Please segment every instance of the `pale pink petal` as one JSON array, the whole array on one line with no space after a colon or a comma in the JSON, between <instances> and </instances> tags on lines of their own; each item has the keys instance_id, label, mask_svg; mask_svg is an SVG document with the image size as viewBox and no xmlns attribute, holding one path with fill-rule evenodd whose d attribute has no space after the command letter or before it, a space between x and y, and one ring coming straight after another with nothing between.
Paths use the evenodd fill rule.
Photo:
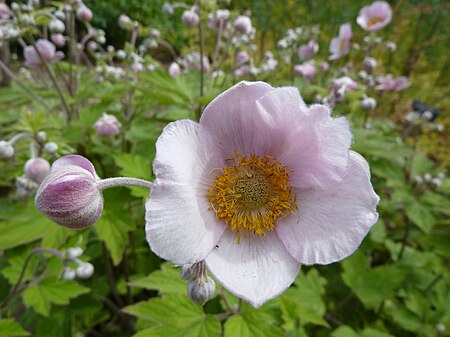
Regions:
<instances>
[{"instance_id":1,"label":"pale pink petal","mask_svg":"<svg viewBox=\"0 0 450 337\"><path fill-rule=\"evenodd\" d=\"M314 186L330 187L340 183L347 170L348 154L352 138L349 123L345 118L331 118L329 109L323 105L313 105L308 108L302 101L296 88L280 88L270 92L257 101L257 105L262 120L273 127L261 127L261 134L271 141L271 146L264 145L265 153L272 156L290 170L290 182L293 187L308 188Z\"/></svg>"},{"instance_id":2,"label":"pale pink petal","mask_svg":"<svg viewBox=\"0 0 450 337\"><path fill-rule=\"evenodd\" d=\"M259 131L253 127L257 118L255 102L266 93L275 89L263 82L249 82L243 81L230 88L215 98L205 109L202 115L200 122L213 136L216 142L220 147L224 157L232 157L236 151L243 154L254 153L259 142L254 140L260 138Z\"/></svg>"},{"instance_id":3,"label":"pale pink petal","mask_svg":"<svg viewBox=\"0 0 450 337\"><path fill-rule=\"evenodd\" d=\"M78 155L68 155L58 159L52 164L51 169L52 172L63 168L69 165L77 166L82 168L88 171L95 177L97 177L95 169L92 163L86 158L82 156Z\"/></svg>"},{"instance_id":4,"label":"pale pink petal","mask_svg":"<svg viewBox=\"0 0 450 337\"><path fill-rule=\"evenodd\" d=\"M170 124L166 127L156 143L157 153L153 167L156 178L149 199L146 204L146 235L151 248L156 254L176 264L191 264L204 259L220 238L226 227L222 222L216 221L215 214L211 209L207 196L208 191L215 177L213 168L225 166L224 160L216 159L215 155L218 151L214 146L209 135L200 125L188 120L182 120Z\"/></svg>"},{"instance_id":5,"label":"pale pink petal","mask_svg":"<svg viewBox=\"0 0 450 337\"><path fill-rule=\"evenodd\" d=\"M328 264L343 259L355 251L371 227L378 219L376 208L379 198L374 191L370 181L370 176L367 161L355 152L351 151L350 155L348 172L345 176L342 184L332 190L314 189L297 191L298 211L287 218L279 221L276 230L289 252L300 262L306 264Z\"/></svg>"},{"instance_id":6,"label":"pale pink petal","mask_svg":"<svg viewBox=\"0 0 450 337\"><path fill-rule=\"evenodd\" d=\"M236 233L228 229L212 251L205 260L209 270L216 279L220 283L228 290L237 296L249 301L253 306L258 307L268 300L277 296L288 288L295 279L301 265L289 253L283 245L276 233L270 232L264 237L252 234L241 238L238 244Z\"/></svg>"}]
</instances>

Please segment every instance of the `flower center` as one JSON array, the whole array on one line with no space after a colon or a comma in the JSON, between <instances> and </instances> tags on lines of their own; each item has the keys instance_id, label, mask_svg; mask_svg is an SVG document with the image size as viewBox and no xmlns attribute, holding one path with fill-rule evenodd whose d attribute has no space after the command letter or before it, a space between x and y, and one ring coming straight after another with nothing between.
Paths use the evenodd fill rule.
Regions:
<instances>
[{"instance_id":1,"label":"flower center","mask_svg":"<svg viewBox=\"0 0 450 337\"><path fill-rule=\"evenodd\" d=\"M378 23L383 22L383 18L379 17L374 17L370 18L367 22L367 26L369 27L373 27L372 26Z\"/></svg>"},{"instance_id":2,"label":"flower center","mask_svg":"<svg viewBox=\"0 0 450 337\"><path fill-rule=\"evenodd\" d=\"M235 157L226 159L231 164L222 170L222 174L217 176L208 192L208 197L211 207L216 213L217 218L224 221L231 229L245 236L250 232L264 236L266 232L274 230L278 219L287 217L296 207L296 196L292 194L292 189L289 185L289 171L271 156L265 155L258 156L253 154L245 156L236 152Z\"/></svg>"}]
</instances>

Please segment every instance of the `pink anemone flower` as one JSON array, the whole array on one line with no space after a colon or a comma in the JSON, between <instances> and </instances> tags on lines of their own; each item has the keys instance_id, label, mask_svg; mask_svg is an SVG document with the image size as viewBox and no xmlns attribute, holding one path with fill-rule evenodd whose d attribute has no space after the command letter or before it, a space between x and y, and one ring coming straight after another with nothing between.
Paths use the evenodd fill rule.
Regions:
<instances>
[{"instance_id":1,"label":"pink anemone flower","mask_svg":"<svg viewBox=\"0 0 450 337\"><path fill-rule=\"evenodd\" d=\"M156 144L157 152L154 164L155 179L151 193L146 205L146 236L152 250L161 257L179 265L191 264L204 261L211 273L226 289L257 307L285 291L295 279L302 264L327 264L343 259L354 252L378 217L376 206L379 200L371 185L369 166L363 157L350 149L352 138L349 123L344 117L332 118L328 107L321 105L306 106L295 87L274 88L264 82L240 82L214 99L205 109L199 123L188 120L180 120L167 125Z\"/></svg>"},{"instance_id":2,"label":"pink anemone flower","mask_svg":"<svg viewBox=\"0 0 450 337\"><path fill-rule=\"evenodd\" d=\"M363 7L360 11L357 20L358 25L362 28L367 31L374 31L379 30L383 28L391 22L392 18L392 10L390 6L387 2L383 1L374 1L371 5Z\"/></svg>"},{"instance_id":3,"label":"pink anemone flower","mask_svg":"<svg viewBox=\"0 0 450 337\"><path fill-rule=\"evenodd\" d=\"M46 62L53 63L51 62L56 62L60 60L64 57L64 53L60 51L56 51L56 46L48 40L40 39L36 43L36 47L41 55L40 57L37 52L34 46L28 46L24 48L25 65L31 68L37 68L41 66L42 62L41 58Z\"/></svg>"},{"instance_id":4,"label":"pink anemone flower","mask_svg":"<svg viewBox=\"0 0 450 337\"><path fill-rule=\"evenodd\" d=\"M339 35L331 40L329 50L332 55L328 58L331 60L338 59L348 54L350 47L350 43L352 36L352 31L350 23L345 23L340 26L339 31Z\"/></svg>"},{"instance_id":5,"label":"pink anemone flower","mask_svg":"<svg viewBox=\"0 0 450 337\"><path fill-rule=\"evenodd\" d=\"M376 79L380 83L376 87L377 90L381 90L392 91L392 90L399 91L406 89L410 84L410 83L407 77L403 76L398 77L393 79L392 75L388 75L384 76L381 76Z\"/></svg>"}]
</instances>

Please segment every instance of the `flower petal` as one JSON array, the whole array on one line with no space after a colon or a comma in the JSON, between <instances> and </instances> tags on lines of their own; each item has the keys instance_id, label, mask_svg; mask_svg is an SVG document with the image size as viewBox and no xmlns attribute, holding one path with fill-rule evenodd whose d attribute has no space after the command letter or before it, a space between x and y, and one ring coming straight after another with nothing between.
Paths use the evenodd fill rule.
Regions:
<instances>
[{"instance_id":1,"label":"flower petal","mask_svg":"<svg viewBox=\"0 0 450 337\"><path fill-rule=\"evenodd\" d=\"M352 137L348 121L344 118L331 118L329 109L323 105L313 105L308 108L303 102L296 88L280 88L269 92L256 102L261 116L265 117L268 125L273 125L272 130L267 126L263 133L267 138L267 142L271 141L271 149L267 144L264 149L269 149L265 153L273 156L289 169L294 171L290 174L290 182L293 187L308 188L315 186L327 187L338 185L347 171L348 155Z\"/></svg>"},{"instance_id":2,"label":"flower petal","mask_svg":"<svg viewBox=\"0 0 450 337\"><path fill-rule=\"evenodd\" d=\"M348 171L343 180L342 184L331 190L318 189L300 190L297 196L299 211L286 219L280 220L276 230L287 249L300 262L306 264L328 264L342 259L353 253L360 244L371 227L378 219L376 208L379 198L374 191L370 181L370 174L366 160L354 151L350 151L349 166Z\"/></svg>"},{"instance_id":3,"label":"flower petal","mask_svg":"<svg viewBox=\"0 0 450 337\"><path fill-rule=\"evenodd\" d=\"M146 235L151 248L156 254L176 264L192 264L204 259L220 238L226 226L216 220L214 212L209 209L210 205L207 196L207 191L215 177L210 171L216 167L223 167L224 163L213 155L217 152L209 135L200 125L188 120L182 120L170 124L165 128L156 145L157 153L154 163L154 170L156 177L149 199L146 204Z\"/></svg>"},{"instance_id":4,"label":"flower petal","mask_svg":"<svg viewBox=\"0 0 450 337\"><path fill-rule=\"evenodd\" d=\"M228 229L224 234L213 250L207 257L205 261L210 271L219 283L235 295L249 301L253 306L258 307L268 300L277 296L289 287L295 279L299 271L300 265L288 252L275 232L270 232L264 237L252 234L242 237L239 244L236 239L236 233Z\"/></svg>"},{"instance_id":5,"label":"flower petal","mask_svg":"<svg viewBox=\"0 0 450 337\"><path fill-rule=\"evenodd\" d=\"M205 109L200 120L200 124L206 128L213 136L223 152L224 158L233 156L236 151L245 154L254 153L255 149L252 139L258 139L258 130L254 128L256 107L255 102L266 93L275 89L263 82L249 82L243 81L230 88L215 98Z\"/></svg>"},{"instance_id":6,"label":"flower petal","mask_svg":"<svg viewBox=\"0 0 450 337\"><path fill-rule=\"evenodd\" d=\"M92 163L86 158L82 156L78 155L68 155L58 159L52 164L51 169L53 171L58 170L64 168L69 165L73 165L79 167L80 167L88 171L95 177L97 177L95 169Z\"/></svg>"}]
</instances>

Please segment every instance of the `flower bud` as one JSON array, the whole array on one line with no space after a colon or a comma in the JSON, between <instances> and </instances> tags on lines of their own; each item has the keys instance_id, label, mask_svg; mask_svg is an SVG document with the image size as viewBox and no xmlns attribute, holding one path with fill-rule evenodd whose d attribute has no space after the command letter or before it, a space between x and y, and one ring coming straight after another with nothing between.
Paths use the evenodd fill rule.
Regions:
<instances>
[{"instance_id":1,"label":"flower bud","mask_svg":"<svg viewBox=\"0 0 450 337\"><path fill-rule=\"evenodd\" d=\"M40 185L42 182L49 173L50 169L50 165L48 161L42 158L33 158L28 160L25 164L24 169L26 177L35 182Z\"/></svg>"},{"instance_id":2,"label":"flower bud","mask_svg":"<svg viewBox=\"0 0 450 337\"><path fill-rule=\"evenodd\" d=\"M65 31L65 27L64 23L60 20L56 19L52 20L51 19L49 26L50 31L54 33L62 33Z\"/></svg>"},{"instance_id":3,"label":"flower bud","mask_svg":"<svg viewBox=\"0 0 450 337\"><path fill-rule=\"evenodd\" d=\"M60 10L57 10L54 12L54 16L58 18L60 20L64 21L66 19L66 15L65 15L64 11Z\"/></svg>"},{"instance_id":4,"label":"flower bud","mask_svg":"<svg viewBox=\"0 0 450 337\"><path fill-rule=\"evenodd\" d=\"M157 39L159 39L161 35L161 32L157 29L154 28L150 30L149 35L154 38Z\"/></svg>"},{"instance_id":5,"label":"flower bud","mask_svg":"<svg viewBox=\"0 0 450 337\"><path fill-rule=\"evenodd\" d=\"M389 52L393 52L396 51L397 47L396 43L395 43L391 41L389 41L388 43L387 41L386 47Z\"/></svg>"},{"instance_id":6,"label":"flower bud","mask_svg":"<svg viewBox=\"0 0 450 337\"><path fill-rule=\"evenodd\" d=\"M97 135L101 137L113 137L118 134L120 130L121 124L114 115L110 115L103 112L103 116L97 120L94 126L96 129Z\"/></svg>"},{"instance_id":7,"label":"flower bud","mask_svg":"<svg viewBox=\"0 0 450 337\"><path fill-rule=\"evenodd\" d=\"M121 14L118 19L118 24L121 29L128 30L132 30L133 26L133 22L131 19L131 18L124 14Z\"/></svg>"},{"instance_id":8,"label":"flower bud","mask_svg":"<svg viewBox=\"0 0 450 337\"><path fill-rule=\"evenodd\" d=\"M127 55L125 51L120 49L118 51L117 49L116 56L119 60L123 60L125 59Z\"/></svg>"},{"instance_id":9,"label":"flower bud","mask_svg":"<svg viewBox=\"0 0 450 337\"><path fill-rule=\"evenodd\" d=\"M361 107L362 109L367 111L371 111L375 109L377 105L377 103L375 99L370 97L365 97L361 102Z\"/></svg>"},{"instance_id":10,"label":"flower bud","mask_svg":"<svg viewBox=\"0 0 450 337\"><path fill-rule=\"evenodd\" d=\"M66 42L64 36L61 34L51 34L51 40L56 46L60 48L64 47Z\"/></svg>"},{"instance_id":11,"label":"flower bud","mask_svg":"<svg viewBox=\"0 0 450 337\"><path fill-rule=\"evenodd\" d=\"M169 3L164 3L162 10L165 14L170 15L172 15L174 13L174 9L173 5L172 5Z\"/></svg>"},{"instance_id":12,"label":"flower bud","mask_svg":"<svg viewBox=\"0 0 450 337\"><path fill-rule=\"evenodd\" d=\"M82 156L74 155L70 155L58 159L53 164L48 175L41 184L36 194L35 201L35 205L42 213L55 222L63 226L75 229L80 229L94 224L99 218L103 210L103 198L101 193L97 187L97 183L99 179L91 162Z\"/></svg>"},{"instance_id":13,"label":"flower bud","mask_svg":"<svg viewBox=\"0 0 450 337\"><path fill-rule=\"evenodd\" d=\"M44 144L43 150L48 153L51 154L55 153L58 149L58 145L54 142L48 142Z\"/></svg>"},{"instance_id":14,"label":"flower bud","mask_svg":"<svg viewBox=\"0 0 450 337\"><path fill-rule=\"evenodd\" d=\"M63 272L62 276L64 280L71 280L75 279L76 275L76 271L73 269L69 267L65 267L63 271Z\"/></svg>"},{"instance_id":15,"label":"flower bud","mask_svg":"<svg viewBox=\"0 0 450 337\"><path fill-rule=\"evenodd\" d=\"M192 10L187 10L183 12L182 16L182 20L185 26L189 28L197 26L199 22L199 18L197 14Z\"/></svg>"},{"instance_id":16,"label":"flower bud","mask_svg":"<svg viewBox=\"0 0 450 337\"><path fill-rule=\"evenodd\" d=\"M87 7L86 6L82 6L78 8L77 13L77 18L81 21L89 21L92 19L93 15L92 11Z\"/></svg>"},{"instance_id":17,"label":"flower bud","mask_svg":"<svg viewBox=\"0 0 450 337\"><path fill-rule=\"evenodd\" d=\"M362 65L363 68L369 73L371 73L375 68L377 64L377 61L372 57L366 57L363 62Z\"/></svg>"},{"instance_id":18,"label":"flower bud","mask_svg":"<svg viewBox=\"0 0 450 337\"><path fill-rule=\"evenodd\" d=\"M241 65L249 61L250 57L248 53L245 51L239 51L236 55L236 63L239 65Z\"/></svg>"},{"instance_id":19,"label":"flower bud","mask_svg":"<svg viewBox=\"0 0 450 337\"><path fill-rule=\"evenodd\" d=\"M252 25L251 20L248 16L245 16L241 15L243 16L238 16L235 20L233 24L235 30L241 34L248 34L250 33L252 29Z\"/></svg>"},{"instance_id":20,"label":"flower bud","mask_svg":"<svg viewBox=\"0 0 450 337\"><path fill-rule=\"evenodd\" d=\"M135 72L140 72L144 71L144 65L142 63L138 62L134 62L131 66L132 71Z\"/></svg>"},{"instance_id":21,"label":"flower bud","mask_svg":"<svg viewBox=\"0 0 450 337\"><path fill-rule=\"evenodd\" d=\"M48 136L46 132L44 131L41 131L37 132L36 136L36 140L41 143L45 142L47 140Z\"/></svg>"},{"instance_id":22,"label":"flower bud","mask_svg":"<svg viewBox=\"0 0 450 337\"><path fill-rule=\"evenodd\" d=\"M194 279L189 280L187 288L187 293L190 299L194 302L201 305L205 304L209 300L214 296L215 287L215 283L213 279L207 276L205 277L201 277Z\"/></svg>"},{"instance_id":23,"label":"flower bud","mask_svg":"<svg viewBox=\"0 0 450 337\"><path fill-rule=\"evenodd\" d=\"M66 255L68 259L75 259L79 257L83 254L83 249L79 247L71 247L66 250Z\"/></svg>"},{"instance_id":24,"label":"flower bud","mask_svg":"<svg viewBox=\"0 0 450 337\"><path fill-rule=\"evenodd\" d=\"M172 62L174 63L171 63L168 70L169 74L171 77L175 77L181 74L181 69L178 63Z\"/></svg>"},{"instance_id":25,"label":"flower bud","mask_svg":"<svg viewBox=\"0 0 450 337\"><path fill-rule=\"evenodd\" d=\"M191 280L196 278L198 274L198 268L197 264L185 264L187 265L182 265L180 269L180 276L181 280Z\"/></svg>"},{"instance_id":26,"label":"flower bud","mask_svg":"<svg viewBox=\"0 0 450 337\"><path fill-rule=\"evenodd\" d=\"M86 279L92 276L94 272L94 267L91 263L85 262L80 262L76 270L76 276L82 279Z\"/></svg>"},{"instance_id":27,"label":"flower bud","mask_svg":"<svg viewBox=\"0 0 450 337\"><path fill-rule=\"evenodd\" d=\"M12 145L9 142L5 141L0 141L0 159L4 159L12 157L14 154L14 149Z\"/></svg>"},{"instance_id":28,"label":"flower bud","mask_svg":"<svg viewBox=\"0 0 450 337\"><path fill-rule=\"evenodd\" d=\"M327 62L321 62L319 66L319 68L320 70L325 72L326 71L329 69L329 63Z\"/></svg>"},{"instance_id":29,"label":"flower bud","mask_svg":"<svg viewBox=\"0 0 450 337\"><path fill-rule=\"evenodd\" d=\"M7 4L3 3L0 3L0 19L7 20L9 19L10 15L10 10Z\"/></svg>"}]
</instances>

